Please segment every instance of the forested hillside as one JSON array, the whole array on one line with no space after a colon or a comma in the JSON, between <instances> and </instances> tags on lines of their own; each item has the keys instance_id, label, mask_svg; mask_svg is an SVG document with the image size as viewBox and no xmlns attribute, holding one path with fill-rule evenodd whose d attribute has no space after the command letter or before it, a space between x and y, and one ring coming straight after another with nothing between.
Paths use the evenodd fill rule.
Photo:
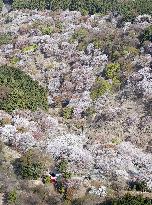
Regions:
<instances>
[{"instance_id":1,"label":"forested hillside","mask_svg":"<svg viewBox=\"0 0 152 205\"><path fill-rule=\"evenodd\" d=\"M72 11L77 10L77 11L81 11L83 15L89 14L102 13L100 14L104 15L111 11L113 12L117 12L123 15L126 20L132 20L136 16L142 14L152 14L152 7L151 0L77 0L79 1L71 0L14 0L13 3L13 8L18 9L37 9L41 10L46 9L50 9L54 11L60 9L64 10L68 9ZM0 0L1 3L3 1L1 0ZM1 4L0 2L0 6L1 8Z\"/></svg>"}]
</instances>

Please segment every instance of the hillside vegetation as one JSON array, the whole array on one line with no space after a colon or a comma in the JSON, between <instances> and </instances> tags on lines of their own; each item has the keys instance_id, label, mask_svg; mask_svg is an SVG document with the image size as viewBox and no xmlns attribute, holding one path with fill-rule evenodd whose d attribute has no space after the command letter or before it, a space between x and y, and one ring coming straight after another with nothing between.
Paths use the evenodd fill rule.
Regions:
<instances>
[{"instance_id":1,"label":"hillside vegetation","mask_svg":"<svg viewBox=\"0 0 152 205\"><path fill-rule=\"evenodd\" d=\"M18 108L23 109L27 109L36 110L38 107L42 109L47 110L48 106L47 99L47 94L45 90L40 86L39 86L38 82L34 81L27 75L23 72L15 68L8 67L6 66L2 66L4 67L0 67L0 109L9 112L14 110Z\"/></svg>"},{"instance_id":2,"label":"hillside vegetation","mask_svg":"<svg viewBox=\"0 0 152 205\"><path fill-rule=\"evenodd\" d=\"M50 9L54 11L60 9L64 10L68 9L72 11L77 10L77 11L81 11L84 15L89 14L102 13L100 14L104 15L111 11L118 12L122 15L124 16L125 20L131 20L136 16L142 14L152 14L152 7L151 0L100 0L77 0L79 1L71 0L21 0L14 0L13 3L13 8L18 9L26 9L24 8L31 9L41 9L39 10L46 9Z\"/></svg>"},{"instance_id":3,"label":"hillside vegetation","mask_svg":"<svg viewBox=\"0 0 152 205\"><path fill-rule=\"evenodd\" d=\"M0 152L0 205L142 205L152 205L152 84L152 30L151 1L90 1L29 1L14 0L13 9L8 12L6 7L0 14Z\"/></svg>"}]
</instances>

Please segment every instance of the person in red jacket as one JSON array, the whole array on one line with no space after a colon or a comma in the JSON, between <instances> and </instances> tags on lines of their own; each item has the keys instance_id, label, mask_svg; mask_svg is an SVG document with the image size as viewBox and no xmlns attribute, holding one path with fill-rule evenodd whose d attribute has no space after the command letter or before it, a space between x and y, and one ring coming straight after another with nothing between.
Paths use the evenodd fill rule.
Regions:
<instances>
[{"instance_id":1,"label":"person in red jacket","mask_svg":"<svg viewBox=\"0 0 152 205\"><path fill-rule=\"evenodd\" d=\"M57 179L56 175L53 173L52 173L50 177L50 182L54 184L56 183Z\"/></svg>"}]
</instances>

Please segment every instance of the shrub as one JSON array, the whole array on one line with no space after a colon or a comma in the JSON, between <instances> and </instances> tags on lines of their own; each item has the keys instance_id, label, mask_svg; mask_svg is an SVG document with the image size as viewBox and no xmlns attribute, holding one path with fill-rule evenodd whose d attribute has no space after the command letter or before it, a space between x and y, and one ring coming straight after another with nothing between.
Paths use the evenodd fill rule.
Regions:
<instances>
[{"instance_id":1,"label":"shrub","mask_svg":"<svg viewBox=\"0 0 152 205\"><path fill-rule=\"evenodd\" d=\"M21 176L24 179L36 179L40 177L42 173L45 169L49 168L54 165L52 159L41 153L40 151L36 150L33 149L26 152L22 157L18 159L13 163L15 170L16 174Z\"/></svg>"},{"instance_id":2,"label":"shrub","mask_svg":"<svg viewBox=\"0 0 152 205\"><path fill-rule=\"evenodd\" d=\"M146 191L150 191L147 186L147 183L144 181L134 181L136 182L131 182L129 183L129 187L132 191L134 189L137 191L142 191L142 192Z\"/></svg>"},{"instance_id":3,"label":"shrub","mask_svg":"<svg viewBox=\"0 0 152 205\"><path fill-rule=\"evenodd\" d=\"M80 51L84 51L87 47L88 43L85 41L81 42L80 42L77 47L78 50Z\"/></svg>"},{"instance_id":4,"label":"shrub","mask_svg":"<svg viewBox=\"0 0 152 205\"><path fill-rule=\"evenodd\" d=\"M73 108L71 107L67 107L63 109L61 115L64 119L71 119L73 114Z\"/></svg>"},{"instance_id":5,"label":"shrub","mask_svg":"<svg viewBox=\"0 0 152 205\"><path fill-rule=\"evenodd\" d=\"M106 70L106 77L109 79L113 79L111 80L115 79L119 79L120 64L118 63L110 63L112 64L108 64Z\"/></svg>"},{"instance_id":6,"label":"shrub","mask_svg":"<svg viewBox=\"0 0 152 205\"><path fill-rule=\"evenodd\" d=\"M57 165L57 169L61 174L62 172L63 177L66 179L70 178L71 177L71 173L69 172L68 171L68 162L65 160L61 160Z\"/></svg>"},{"instance_id":7,"label":"shrub","mask_svg":"<svg viewBox=\"0 0 152 205\"><path fill-rule=\"evenodd\" d=\"M35 50L39 47L35 44L27 46L26 45L23 49L23 52L32 52L37 51Z\"/></svg>"},{"instance_id":8,"label":"shrub","mask_svg":"<svg viewBox=\"0 0 152 205\"><path fill-rule=\"evenodd\" d=\"M52 31L53 33L53 28L52 27L47 25L48 26L42 26L40 29L43 35L51 35Z\"/></svg>"},{"instance_id":9,"label":"shrub","mask_svg":"<svg viewBox=\"0 0 152 205\"><path fill-rule=\"evenodd\" d=\"M12 39L11 35L7 34L0 34L0 46L4 44L7 44L11 43Z\"/></svg>"},{"instance_id":10,"label":"shrub","mask_svg":"<svg viewBox=\"0 0 152 205\"><path fill-rule=\"evenodd\" d=\"M30 151L28 151L28 152L24 154L21 158L18 159L18 161L16 161L15 167L18 174L24 179L37 179L41 175L43 167L41 162L38 159L35 154L34 154Z\"/></svg>"},{"instance_id":11,"label":"shrub","mask_svg":"<svg viewBox=\"0 0 152 205\"><path fill-rule=\"evenodd\" d=\"M5 19L5 23L7 24L12 22L13 21L13 17L9 16L9 14L8 14Z\"/></svg>"},{"instance_id":12,"label":"shrub","mask_svg":"<svg viewBox=\"0 0 152 205\"><path fill-rule=\"evenodd\" d=\"M117 90L117 87L118 89L121 83L120 78L120 64L118 63L110 63L112 64L108 64L106 69L106 73L105 73L107 78L112 80L112 90Z\"/></svg>"},{"instance_id":13,"label":"shrub","mask_svg":"<svg viewBox=\"0 0 152 205\"><path fill-rule=\"evenodd\" d=\"M66 171L68 164L69 163L65 160L63 160L58 164L57 168L58 167L59 172L63 173L64 172Z\"/></svg>"},{"instance_id":14,"label":"shrub","mask_svg":"<svg viewBox=\"0 0 152 205\"><path fill-rule=\"evenodd\" d=\"M136 191L140 191L145 192L143 191L148 191L147 183L144 181L138 181L140 182L136 182L135 187Z\"/></svg>"},{"instance_id":15,"label":"shrub","mask_svg":"<svg viewBox=\"0 0 152 205\"><path fill-rule=\"evenodd\" d=\"M85 114L88 118L89 117L92 116L96 113L95 108L91 107L90 107L86 109Z\"/></svg>"},{"instance_id":16,"label":"shrub","mask_svg":"<svg viewBox=\"0 0 152 205\"><path fill-rule=\"evenodd\" d=\"M8 204L14 204L15 203L17 198L17 194L15 190L14 190L10 192L9 192L7 196L7 200Z\"/></svg>"},{"instance_id":17,"label":"shrub","mask_svg":"<svg viewBox=\"0 0 152 205\"><path fill-rule=\"evenodd\" d=\"M74 38L72 39L75 39L79 41L79 42L84 40L88 35L89 34L87 29L83 28L78 29L80 30L75 31L75 32L72 37Z\"/></svg>"},{"instance_id":18,"label":"shrub","mask_svg":"<svg viewBox=\"0 0 152 205\"><path fill-rule=\"evenodd\" d=\"M75 31L70 40L68 41L71 43L72 43L77 40L78 42L78 47L77 47L79 51L85 50L88 44L88 39L87 39L89 35L89 34L88 30L84 28L80 28L79 30Z\"/></svg>"},{"instance_id":19,"label":"shrub","mask_svg":"<svg viewBox=\"0 0 152 205\"><path fill-rule=\"evenodd\" d=\"M55 24L55 32L61 33L63 28L63 23L61 21L57 21Z\"/></svg>"},{"instance_id":20,"label":"shrub","mask_svg":"<svg viewBox=\"0 0 152 205\"><path fill-rule=\"evenodd\" d=\"M1 90L0 97L1 95L0 102L0 109L9 112L19 108L22 109L29 109L33 111L37 110L37 108L40 108L46 110L48 109L47 94L46 90L39 85L37 81L33 81L31 77L27 75L22 71L18 70L20 69L5 66L1 66L3 67L0 67L0 92Z\"/></svg>"},{"instance_id":21,"label":"shrub","mask_svg":"<svg viewBox=\"0 0 152 205\"><path fill-rule=\"evenodd\" d=\"M105 71L104 76L105 74L106 81L105 79L97 78L95 83L91 91L91 96L92 100L95 100L100 97L107 92L112 91L117 91L117 90L121 84L120 77L120 64L118 63L110 63L112 64L108 64ZM111 83L110 81L111 79Z\"/></svg>"},{"instance_id":22,"label":"shrub","mask_svg":"<svg viewBox=\"0 0 152 205\"><path fill-rule=\"evenodd\" d=\"M111 142L116 145L120 144L122 142L120 138L113 138Z\"/></svg>"},{"instance_id":23,"label":"shrub","mask_svg":"<svg viewBox=\"0 0 152 205\"><path fill-rule=\"evenodd\" d=\"M61 194L63 194L63 198L66 194L66 188L63 182L62 181L58 181L55 186L56 190Z\"/></svg>"},{"instance_id":24,"label":"shrub","mask_svg":"<svg viewBox=\"0 0 152 205\"><path fill-rule=\"evenodd\" d=\"M112 87L112 86L109 82L108 80L98 79L97 79L94 86L91 91L91 97L94 101L95 100L100 97L104 94L109 91L111 91Z\"/></svg>"},{"instance_id":25,"label":"shrub","mask_svg":"<svg viewBox=\"0 0 152 205\"><path fill-rule=\"evenodd\" d=\"M11 64L15 65L16 64L18 63L20 59L17 57L13 57L11 60Z\"/></svg>"},{"instance_id":26,"label":"shrub","mask_svg":"<svg viewBox=\"0 0 152 205\"><path fill-rule=\"evenodd\" d=\"M115 61L119 59L120 56L121 58L121 53L118 51L113 51L115 52L112 52L111 58L114 62Z\"/></svg>"},{"instance_id":27,"label":"shrub","mask_svg":"<svg viewBox=\"0 0 152 205\"><path fill-rule=\"evenodd\" d=\"M143 198L143 196L132 196L128 194L126 194L126 195L120 198L116 199L112 200L114 199L112 199L103 203L103 205L148 205L152 204L152 199L147 198Z\"/></svg>"},{"instance_id":28,"label":"shrub","mask_svg":"<svg viewBox=\"0 0 152 205\"><path fill-rule=\"evenodd\" d=\"M46 184L50 183L50 176L46 175L44 176L43 176L42 180L44 184Z\"/></svg>"},{"instance_id":29,"label":"shrub","mask_svg":"<svg viewBox=\"0 0 152 205\"><path fill-rule=\"evenodd\" d=\"M92 38L91 43L93 43L95 48L97 49L101 49L103 45L103 40L98 37L93 37L93 40Z\"/></svg>"},{"instance_id":30,"label":"shrub","mask_svg":"<svg viewBox=\"0 0 152 205\"><path fill-rule=\"evenodd\" d=\"M139 39L142 44L144 41L151 41L152 43L152 25L150 26L143 31L144 32L140 34Z\"/></svg>"},{"instance_id":31,"label":"shrub","mask_svg":"<svg viewBox=\"0 0 152 205\"><path fill-rule=\"evenodd\" d=\"M139 50L136 48L131 46L127 46L127 48L126 46L123 52L124 55L130 55L128 56L133 57L139 54Z\"/></svg>"}]
</instances>

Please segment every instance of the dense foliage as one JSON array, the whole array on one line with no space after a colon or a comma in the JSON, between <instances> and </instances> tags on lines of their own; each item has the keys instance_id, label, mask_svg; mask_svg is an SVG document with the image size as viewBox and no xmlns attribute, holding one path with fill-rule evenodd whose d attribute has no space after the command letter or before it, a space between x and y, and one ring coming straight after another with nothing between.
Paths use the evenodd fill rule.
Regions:
<instances>
[{"instance_id":1,"label":"dense foliage","mask_svg":"<svg viewBox=\"0 0 152 205\"><path fill-rule=\"evenodd\" d=\"M34 150L29 150L20 158L15 161L14 166L17 174L19 175L24 179L36 179L41 176L42 170L43 172L44 167L43 163L41 159L41 154L40 154Z\"/></svg>"},{"instance_id":2,"label":"dense foliage","mask_svg":"<svg viewBox=\"0 0 152 205\"><path fill-rule=\"evenodd\" d=\"M148 187L146 182L144 181L134 181L130 183L129 186L130 189L133 190L145 192L146 190L146 192L150 192L149 188Z\"/></svg>"},{"instance_id":3,"label":"dense foliage","mask_svg":"<svg viewBox=\"0 0 152 205\"><path fill-rule=\"evenodd\" d=\"M151 14L152 12L152 7L151 0L134 0L123 1L123 2L119 0L81 0L77 1L73 0L55 0L57 1L49 0L34 0L36 1L30 0L24 0L26 1L20 0L14 0L13 7L16 8L24 8L33 9L37 8L39 9L43 9L47 8L53 10L61 9L66 10L64 9L74 10L78 10L85 14L90 13L88 14L100 13L105 14L110 11L117 11L122 14L124 15L125 19L131 19L135 16L139 14Z\"/></svg>"},{"instance_id":4,"label":"dense foliage","mask_svg":"<svg viewBox=\"0 0 152 205\"><path fill-rule=\"evenodd\" d=\"M104 205L151 205L152 203L152 199L147 198L143 198L143 196L132 196L128 194L127 193L124 197L109 201L105 202Z\"/></svg>"},{"instance_id":5,"label":"dense foliage","mask_svg":"<svg viewBox=\"0 0 152 205\"><path fill-rule=\"evenodd\" d=\"M91 93L91 97L94 101L95 100L101 96L105 93L109 91L111 91L112 87L112 86L107 80L97 79L93 88L92 89Z\"/></svg>"},{"instance_id":6,"label":"dense foliage","mask_svg":"<svg viewBox=\"0 0 152 205\"><path fill-rule=\"evenodd\" d=\"M31 77L30 77L20 70L19 69L3 66L4 67L0 67L0 109L10 112L18 108L22 109L26 109L35 110L39 107L45 110L48 108L47 99L47 94L44 88L43 88L39 85L37 81L33 81Z\"/></svg>"},{"instance_id":7,"label":"dense foliage","mask_svg":"<svg viewBox=\"0 0 152 205\"><path fill-rule=\"evenodd\" d=\"M65 160L61 160L57 165L57 169L61 174L62 172L63 177L66 179L71 177L71 173L69 172L68 171L68 162Z\"/></svg>"},{"instance_id":8,"label":"dense foliage","mask_svg":"<svg viewBox=\"0 0 152 205\"><path fill-rule=\"evenodd\" d=\"M15 0L13 3L13 7L19 9L25 8L32 9L36 9L36 8L40 9L44 9L45 7L45 1L43 0L35 0L37 1L29 0L24 0L26 1L22 0Z\"/></svg>"},{"instance_id":9,"label":"dense foliage","mask_svg":"<svg viewBox=\"0 0 152 205\"><path fill-rule=\"evenodd\" d=\"M144 31L139 37L141 43L144 43L144 41L151 41L152 43L152 26L149 26L149 27L144 30Z\"/></svg>"}]
</instances>

